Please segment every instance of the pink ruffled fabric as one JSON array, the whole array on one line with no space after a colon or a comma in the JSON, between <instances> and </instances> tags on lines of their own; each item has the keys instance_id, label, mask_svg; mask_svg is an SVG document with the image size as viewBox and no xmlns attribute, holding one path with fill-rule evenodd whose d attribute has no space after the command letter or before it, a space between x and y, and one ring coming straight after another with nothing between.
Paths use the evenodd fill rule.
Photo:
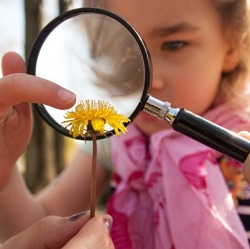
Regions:
<instances>
[{"instance_id":1,"label":"pink ruffled fabric","mask_svg":"<svg viewBox=\"0 0 250 249\"><path fill-rule=\"evenodd\" d=\"M111 233L116 249L225 249L236 249L249 248L245 232L237 213L233 202L216 161L219 153L181 134L169 129L155 133L149 138L144 137L133 124L128 126L128 134L112 138L112 156L116 173L121 180L107 207L108 213L112 215L114 221ZM246 119L242 118L233 111L232 106L220 106L208 113L205 117L229 129L237 131L244 130L250 130L250 126ZM239 106L235 106L236 111L241 110Z\"/></svg>"}]
</instances>

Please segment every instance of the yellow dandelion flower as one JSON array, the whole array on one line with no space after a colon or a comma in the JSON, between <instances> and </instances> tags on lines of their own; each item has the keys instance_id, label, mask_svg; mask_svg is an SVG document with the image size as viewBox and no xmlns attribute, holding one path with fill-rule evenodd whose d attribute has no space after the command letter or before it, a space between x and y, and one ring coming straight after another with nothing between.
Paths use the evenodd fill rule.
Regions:
<instances>
[{"instance_id":1,"label":"yellow dandelion flower","mask_svg":"<svg viewBox=\"0 0 250 249\"><path fill-rule=\"evenodd\" d=\"M108 124L114 129L115 133L119 136L121 130L124 134L128 131L124 125L124 123L130 122L130 119L116 112L113 106L110 105L107 101L101 100L95 101L97 100L85 100L87 101L82 101L76 106L75 111L68 111L64 118L67 119L61 123L66 125L66 128L70 126L69 133L74 137L81 136L85 138L89 134L98 134L103 135L105 132L105 125Z\"/></svg>"}]
</instances>

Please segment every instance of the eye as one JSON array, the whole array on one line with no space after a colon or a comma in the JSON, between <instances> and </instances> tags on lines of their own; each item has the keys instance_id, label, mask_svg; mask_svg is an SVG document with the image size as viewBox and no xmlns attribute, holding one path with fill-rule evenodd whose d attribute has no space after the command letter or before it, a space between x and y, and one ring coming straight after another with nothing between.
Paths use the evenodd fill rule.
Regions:
<instances>
[{"instance_id":1,"label":"eye","mask_svg":"<svg viewBox=\"0 0 250 249\"><path fill-rule=\"evenodd\" d=\"M177 50L183 48L186 44L187 46L187 43L183 41L173 41L169 42L164 42L162 45L162 50Z\"/></svg>"}]
</instances>

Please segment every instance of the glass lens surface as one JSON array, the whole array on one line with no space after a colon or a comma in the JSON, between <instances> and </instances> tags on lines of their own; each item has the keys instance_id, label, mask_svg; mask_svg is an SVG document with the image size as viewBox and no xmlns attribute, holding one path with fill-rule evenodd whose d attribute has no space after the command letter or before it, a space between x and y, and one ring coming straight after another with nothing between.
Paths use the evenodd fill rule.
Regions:
<instances>
[{"instance_id":1,"label":"glass lens surface","mask_svg":"<svg viewBox=\"0 0 250 249\"><path fill-rule=\"evenodd\" d=\"M138 110L140 104L145 93L145 83L146 79L145 72L146 68L145 61L140 44L133 34L120 22L111 16L100 13L89 12L91 13L84 13L76 14L69 18L65 18L60 24L53 28L42 42L37 55L35 69L35 75L52 81L76 93L77 99L76 105L85 100L104 100L109 102L119 114L132 118ZM42 112L45 112L60 130L66 111L42 105ZM106 124L105 128L107 135L114 133L113 128ZM64 133L68 133L68 127ZM75 106L73 108L67 111L74 110Z\"/></svg>"}]
</instances>

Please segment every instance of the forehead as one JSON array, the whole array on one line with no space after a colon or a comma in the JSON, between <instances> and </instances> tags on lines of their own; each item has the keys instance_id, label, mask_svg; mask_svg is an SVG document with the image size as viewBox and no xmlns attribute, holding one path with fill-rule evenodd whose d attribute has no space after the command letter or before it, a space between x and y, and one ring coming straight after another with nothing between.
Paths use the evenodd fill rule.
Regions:
<instances>
[{"instance_id":1,"label":"forehead","mask_svg":"<svg viewBox=\"0 0 250 249\"><path fill-rule=\"evenodd\" d=\"M108 8L111 11L119 15L129 22L133 26L142 34L148 33L153 30L159 28L163 28L167 26L171 26L180 23L187 23L200 26L204 25L207 26L207 24L215 25L215 28L220 26L218 14L211 4L210 0L141 0L107 0Z\"/></svg>"}]
</instances>

